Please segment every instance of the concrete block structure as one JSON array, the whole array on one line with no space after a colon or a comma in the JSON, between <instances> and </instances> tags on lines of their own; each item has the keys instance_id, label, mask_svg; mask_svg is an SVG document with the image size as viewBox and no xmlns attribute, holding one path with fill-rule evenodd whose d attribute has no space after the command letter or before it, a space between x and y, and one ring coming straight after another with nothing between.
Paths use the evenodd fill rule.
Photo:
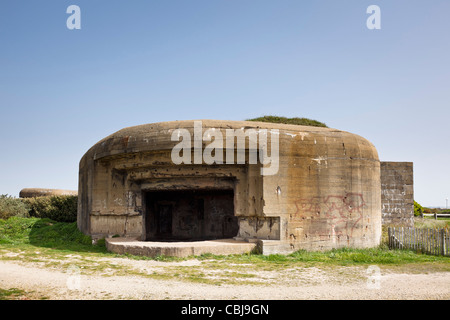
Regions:
<instances>
[{"instance_id":1,"label":"concrete block structure","mask_svg":"<svg viewBox=\"0 0 450 320\"><path fill-rule=\"evenodd\" d=\"M392 225L408 227L414 227L414 202L413 169L413 162L381 162L380 166L381 180L381 194L382 216L382 225Z\"/></svg>"},{"instance_id":2,"label":"concrete block structure","mask_svg":"<svg viewBox=\"0 0 450 320\"><path fill-rule=\"evenodd\" d=\"M79 173L78 226L81 231L96 238L118 235L123 240L109 246L116 247L127 239L140 242L133 246L142 253L141 245L148 243L181 243L216 240L252 243L263 253L286 253L301 249L318 250L345 247L364 248L378 246L381 236L381 199L380 166L377 150L369 141L355 134L328 128L241 121L198 120L202 122L201 137L196 137L195 121L177 121L147 124L123 129L99 141L81 158ZM196 158L195 148L186 159L198 159L192 163L174 163L173 151L181 140L175 139L178 128L188 132L193 146L199 146L204 155L213 142L229 147L222 155L215 149L215 159L233 159L233 163L216 161L212 163L206 158ZM259 134L266 133L268 153L278 152L276 173L262 174L272 164L251 162L252 156L262 152L260 139L256 148L248 139L238 148L239 134L232 138L237 143L230 145L229 132L244 133L250 130Z\"/></svg>"}]
</instances>

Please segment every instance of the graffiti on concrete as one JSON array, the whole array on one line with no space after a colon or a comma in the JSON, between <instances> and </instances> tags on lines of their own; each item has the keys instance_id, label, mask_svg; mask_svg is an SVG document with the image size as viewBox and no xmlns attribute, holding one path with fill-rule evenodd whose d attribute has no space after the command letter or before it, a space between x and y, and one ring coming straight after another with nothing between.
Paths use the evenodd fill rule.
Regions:
<instances>
[{"instance_id":1,"label":"graffiti on concrete","mask_svg":"<svg viewBox=\"0 0 450 320\"><path fill-rule=\"evenodd\" d=\"M351 237L355 228L362 218L363 208L366 205L362 194L358 193L347 193L344 195L330 195L322 197L314 197L301 199L295 203L297 210L295 214L290 218L298 221L307 219L321 221L320 225L323 225L324 220L326 220L327 230L320 228L316 230L319 236L343 235L345 230L345 234Z\"/></svg>"}]
</instances>

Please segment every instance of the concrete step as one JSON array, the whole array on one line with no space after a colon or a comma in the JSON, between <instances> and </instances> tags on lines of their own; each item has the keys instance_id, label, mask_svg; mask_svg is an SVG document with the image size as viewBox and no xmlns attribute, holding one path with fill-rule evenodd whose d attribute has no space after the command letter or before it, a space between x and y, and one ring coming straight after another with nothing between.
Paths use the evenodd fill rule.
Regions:
<instances>
[{"instance_id":1,"label":"concrete step","mask_svg":"<svg viewBox=\"0 0 450 320\"><path fill-rule=\"evenodd\" d=\"M105 239L107 250L115 253L122 254L128 253L129 254L153 257L161 255L179 257L196 256L207 253L220 255L239 254L249 253L256 249L257 243L250 243L246 241L242 241L231 239L210 240L204 241L180 242L167 242L145 241L141 241L135 238L117 237L119 238L109 238Z\"/></svg>"}]
</instances>

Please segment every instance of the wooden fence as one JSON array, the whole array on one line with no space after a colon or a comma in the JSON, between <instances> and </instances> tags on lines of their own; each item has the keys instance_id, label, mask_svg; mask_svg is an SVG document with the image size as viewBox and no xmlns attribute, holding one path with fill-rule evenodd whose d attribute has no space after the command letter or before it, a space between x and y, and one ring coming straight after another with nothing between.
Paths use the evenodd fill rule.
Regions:
<instances>
[{"instance_id":1,"label":"wooden fence","mask_svg":"<svg viewBox=\"0 0 450 320\"><path fill-rule=\"evenodd\" d=\"M421 216L423 219L425 215L426 216L433 216L435 219L436 221L438 217L450 217L450 214L435 213L431 214L426 214L422 213Z\"/></svg>"},{"instance_id":2,"label":"wooden fence","mask_svg":"<svg viewBox=\"0 0 450 320\"><path fill-rule=\"evenodd\" d=\"M415 228L393 227L388 227L389 245L389 249L410 249L420 251L428 254L450 256L450 231L447 229L427 229Z\"/></svg>"}]
</instances>

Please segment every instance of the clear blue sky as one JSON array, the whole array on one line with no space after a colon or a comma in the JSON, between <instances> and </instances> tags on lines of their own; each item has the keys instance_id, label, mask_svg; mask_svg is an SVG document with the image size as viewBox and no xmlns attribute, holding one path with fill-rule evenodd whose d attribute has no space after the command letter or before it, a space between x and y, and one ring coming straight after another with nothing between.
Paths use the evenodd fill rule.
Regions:
<instances>
[{"instance_id":1,"label":"clear blue sky","mask_svg":"<svg viewBox=\"0 0 450 320\"><path fill-rule=\"evenodd\" d=\"M377 147L381 161L414 161L416 201L427 206L445 206L445 198L450 197L450 127L450 0L402 0L321 0L233 0L61 1L35 1L1 0L0 5L0 194L16 195L25 187L77 189L79 160L90 147L104 137L124 127L160 121L196 119L240 120L267 114L306 117L325 122L328 126L358 134L369 140ZM376 3L381 9L381 30L368 30L366 7ZM73 3L81 8L81 30L68 30L66 8Z\"/></svg>"}]
</instances>

